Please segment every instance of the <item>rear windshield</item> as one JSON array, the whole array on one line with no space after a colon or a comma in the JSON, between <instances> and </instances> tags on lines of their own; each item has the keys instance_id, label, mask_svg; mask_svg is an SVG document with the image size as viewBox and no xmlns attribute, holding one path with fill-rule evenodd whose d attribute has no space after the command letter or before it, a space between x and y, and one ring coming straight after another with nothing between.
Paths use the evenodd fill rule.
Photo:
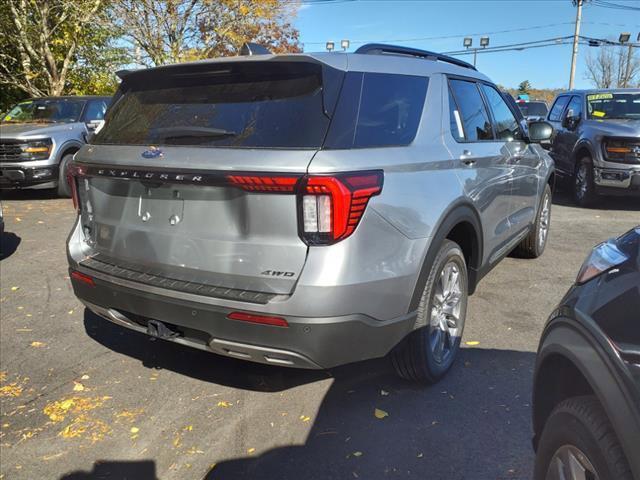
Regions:
<instances>
[{"instance_id":1,"label":"rear windshield","mask_svg":"<svg viewBox=\"0 0 640 480\"><path fill-rule=\"evenodd\" d=\"M121 89L122 95L108 112L105 125L92 142L99 144L154 145L191 145L221 147L271 148L317 148L321 146L331 120L325 110L323 95L323 70L320 65L302 62L248 62L244 63L196 66L191 69L172 69L144 72L126 77Z\"/></svg>"},{"instance_id":2,"label":"rear windshield","mask_svg":"<svg viewBox=\"0 0 640 480\"><path fill-rule=\"evenodd\" d=\"M518 105L521 111L524 116L535 116L546 117L548 110L546 104L542 102L531 102L527 103L519 103Z\"/></svg>"}]
</instances>

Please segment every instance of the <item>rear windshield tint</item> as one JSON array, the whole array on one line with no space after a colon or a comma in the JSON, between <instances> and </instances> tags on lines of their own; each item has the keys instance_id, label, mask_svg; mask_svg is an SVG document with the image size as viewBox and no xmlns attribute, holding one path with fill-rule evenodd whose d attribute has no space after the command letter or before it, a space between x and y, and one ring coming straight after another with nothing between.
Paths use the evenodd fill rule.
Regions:
<instances>
[{"instance_id":1,"label":"rear windshield tint","mask_svg":"<svg viewBox=\"0 0 640 480\"><path fill-rule=\"evenodd\" d=\"M416 135L423 109L428 85L428 77L392 74L351 72L346 75L343 87L325 147L331 149L403 146L410 144Z\"/></svg>"},{"instance_id":2,"label":"rear windshield tint","mask_svg":"<svg viewBox=\"0 0 640 480\"><path fill-rule=\"evenodd\" d=\"M278 148L317 148L321 146L328 129L330 119L323 103L323 70L320 65L303 62L248 62L198 66L190 68L143 72L125 79L121 88L122 95L108 113L105 125L92 142L97 144L156 145L191 145L213 147Z\"/></svg>"}]
</instances>

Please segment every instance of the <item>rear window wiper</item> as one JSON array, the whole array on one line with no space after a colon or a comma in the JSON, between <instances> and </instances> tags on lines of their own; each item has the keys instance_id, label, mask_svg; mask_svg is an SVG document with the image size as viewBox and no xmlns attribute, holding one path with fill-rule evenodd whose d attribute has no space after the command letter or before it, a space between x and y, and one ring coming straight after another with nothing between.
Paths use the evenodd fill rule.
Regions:
<instances>
[{"instance_id":1,"label":"rear window wiper","mask_svg":"<svg viewBox=\"0 0 640 480\"><path fill-rule=\"evenodd\" d=\"M154 136L157 135L164 139L187 138L225 138L237 136L237 132L216 128L188 126L180 126L178 127L169 127L157 128L152 130Z\"/></svg>"}]
</instances>

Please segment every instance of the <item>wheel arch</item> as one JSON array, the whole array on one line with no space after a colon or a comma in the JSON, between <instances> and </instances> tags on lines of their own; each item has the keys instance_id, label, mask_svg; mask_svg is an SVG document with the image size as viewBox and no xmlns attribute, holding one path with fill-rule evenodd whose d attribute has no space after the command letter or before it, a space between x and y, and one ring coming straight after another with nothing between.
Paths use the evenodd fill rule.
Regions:
<instances>
[{"instance_id":1,"label":"wheel arch","mask_svg":"<svg viewBox=\"0 0 640 480\"><path fill-rule=\"evenodd\" d=\"M481 224L478 214L470 203L462 201L454 204L442 217L432 235L414 289L409 308L409 312L416 311L432 265L439 249L445 239L453 240L461 247L467 264L469 280L469 294L473 293L479 280L479 271L481 266L483 250L483 240Z\"/></svg>"},{"instance_id":2,"label":"wheel arch","mask_svg":"<svg viewBox=\"0 0 640 480\"><path fill-rule=\"evenodd\" d=\"M593 160L595 156L595 150L592 144L587 140L582 140L577 142L573 150L572 155L572 163L574 166L574 172L579 161L586 156L590 157Z\"/></svg>"},{"instance_id":3,"label":"wheel arch","mask_svg":"<svg viewBox=\"0 0 640 480\"><path fill-rule=\"evenodd\" d=\"M597 339L574 320L563 318L556 318L545 329L536 362L532 397L533 443L535 450L547 419L556 405L567 398L582 395L595 395L611 422L634 472L640 473L640 457L633 459L631 454L640 442L640 411L633 415L634 408L613 361Z\"/></svg>"},{"instance_id":4,"label":"wheel arch","mask_svg":"<svg viewBox=\"0 0 640 480\"><path fill-rule=\"evenodd\" d=\"M56 163L60 163L64 157L69 154L74 154L81 149L84 144L76 140L69 140L60 145L58 150L59 152L57 156Z\"/></svg>"}]
</instances>

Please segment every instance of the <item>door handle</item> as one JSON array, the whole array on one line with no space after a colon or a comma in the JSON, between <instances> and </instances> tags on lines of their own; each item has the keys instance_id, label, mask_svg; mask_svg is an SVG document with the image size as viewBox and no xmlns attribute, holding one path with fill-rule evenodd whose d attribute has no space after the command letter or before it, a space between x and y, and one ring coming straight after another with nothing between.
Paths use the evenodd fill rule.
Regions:
<instances>
[{"instance_id":1,"label":"door handle","mask_svg":"<svg viewBox=\"0 0 640 480\"><path fill-rule=\"evenodd\" d=\"M476 163L476 159L472 158L472 152L466 149L464 149L460 158L461 162L468 166L472 166Z\"/></svg>"}]
</instances>

